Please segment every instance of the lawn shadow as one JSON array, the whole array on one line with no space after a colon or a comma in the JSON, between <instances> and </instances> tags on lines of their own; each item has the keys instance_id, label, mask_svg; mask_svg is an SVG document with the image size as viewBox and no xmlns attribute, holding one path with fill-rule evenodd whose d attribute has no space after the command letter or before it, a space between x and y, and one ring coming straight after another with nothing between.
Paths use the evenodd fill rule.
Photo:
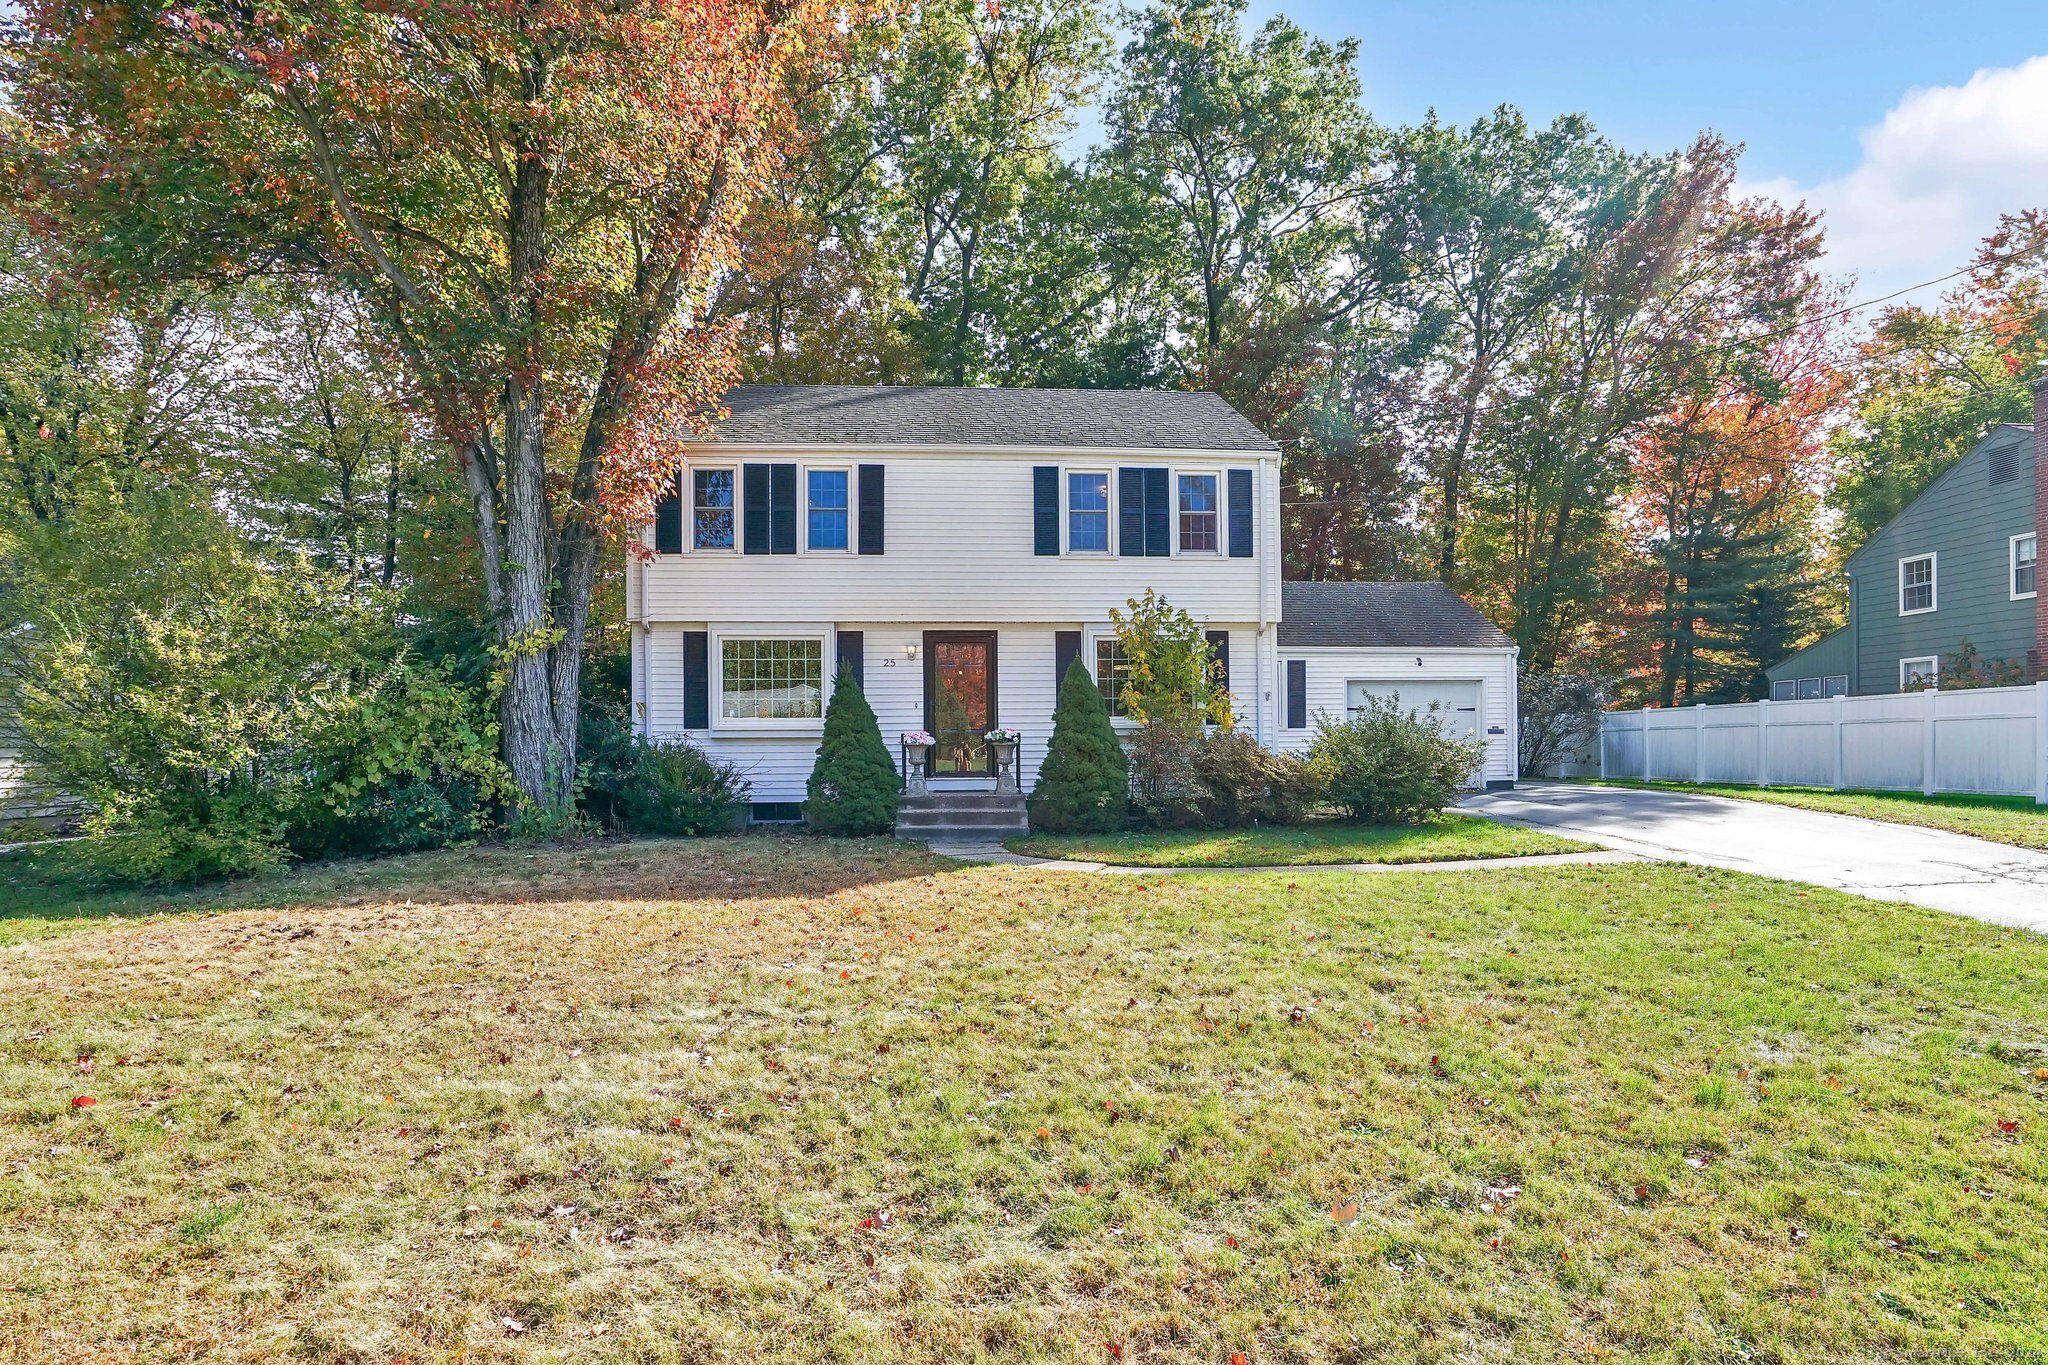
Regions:
<instances>
[{"instance_id":1,"label":"lawn shadow","mask_svg":"<svg viewBox=\"0 0 2048 1365\"><path fill-rule=\"evenodd\" d=\"M203 884L192 888L110 889L94 881L83 842L24 852L0 860L0 922L242 909L284 911L369 905L398 900L427 905L483 905L820 897L867 885L928 875L958 866L915 845L888 839L828 839L804 833L758 832L702 838L604 839L545 845L488 845L404 855L343 859L298 865L276 875Z\"/></svg>"}]
</instances>

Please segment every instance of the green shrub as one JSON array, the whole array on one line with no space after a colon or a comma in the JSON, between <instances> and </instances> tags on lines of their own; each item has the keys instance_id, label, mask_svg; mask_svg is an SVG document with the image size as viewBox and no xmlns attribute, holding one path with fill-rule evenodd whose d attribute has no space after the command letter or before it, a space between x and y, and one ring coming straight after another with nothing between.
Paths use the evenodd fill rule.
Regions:
<instances>
[{"instance_id":1,"label":"green shrub","mask_svg":"<svg viewBox=\"0 0 2048 1365\"><path fill-rule=\"evenodd\" d=\"M1376 824L1421 824L1437 816L1473 778L1483 759L1483 746L1476 741L1461 741L1444 734L1433 711L1414 716L1395 699L1368 696L1354 718L1341 723L1319 716L1309 760L1327 786L1329 799L1353 819Z\"/></svg>"},{"instance_id":2,"label":"green shrub","mask_svg":"<svg viewBox=\"0 0 2048 1365\"><path fill-rule=\"evenodd\" d=\"M1210 827L1297 823L1315 812L1328 798L1316 767L1297 756L1271 752L1242 730L1232 727L1211 732L1195 752L1195 776L1204 791L1204 819Z\"/></svg>"},{"instance_id":3,"label":"green shrub","mask_svg":"<svg viewBox=\"0 0 2048 1365\"><path fill-rule=\"evenodd\" d=\"M805 819L813 827L827 833L845 835L885 834L893 831L901 790L900 778L879 730L878 721L849 669L841 669L827 707L817 759L807 784Z\"/></svg>"},{"instance_id":4,"label":"green shrub","mask_svg":"<svg viewBox=\"0 0 2048 1365\"><path fill-rule=\"evenodd\" d=\"M1271 753L1246 733L1233 727L1205 731L1190 725L1155 722L1140 729L1130 746L1131 801L1136 823L1149 828L1226 828L1268 823L1295 823L1307 817L1325 802L1323 787L1315 768L1296 756Z\"/></svg>"},{"instance_id":5,"label":"green shrub","mask_svg":"<svg viewBox=\"0 0 2048 1365\"><path fill-rule=\"evenodd\" d=\"M1199 775L1200 755L1207 741L1200 725L1184 717L1179 719L1155 719L1141 726L1132 737L1128 752L1129 774L1129 799L1134 823L1144 828L1197 828L1210 826L1209 794Z\"/></svg>"},{"instance_id":6,"label":"green shrub","mask_svg":"<svg viewBox=\"0 0 2048 1365\"><path fill-rule=\"evenodd\" d=\"M30 779L88 804L87 831L103 836L109 874L122 880L177 880L261 870L286 858L292 824L320 770L310 751L375 685L393 650L383 601L342 575L322 572L301 557L272 557L249 543L205 500L177 493L80 489L66 519L14 528L0 542L0 596L11 609L9 650L0 651L0 712L11 714Z\"/></svg>"},{"instance_id":7,"label":"green shrub","mask_svg":"<svg viewBox=\"0 0 2048 1365\"><path fill-rule=\"evenodd\" d=\"M497 723L486 692L459 683L443 665L400 659L374 687L365 689L331 716L309 749L310 780L294 809L288 839L294 853L303 856L419 851L474 840L490 830L495 812L516 792L498 756Z\"/></svg>"},{"instance_id":8,"label":"green shrub","mask_svg":"<svg viewBox=\"0 0 2048 1365\"><path fill-rule=\"evenodd\" d=\"M278 870L286 862L285 823L271 792L252 788L216 794L202 812L151 807L119 830L89 845L89 864L104 882L116 885L160 885L187 884L226 877L257 875Z\"/></svg>"},{"instance_id":9,"label":"green shrub","mask_svg":"<svg viewBox=\"0 0 2048 1365\"><path fill-rule=\"evenodd\" d=\"M1061 681L1054 718L1053 734L1029 802L1032 828L1052 832L1097 833L1116 831L1124 826L1130 789L1129 766L1095 682L1078 658Z\"/></svg>"}]
</instances>

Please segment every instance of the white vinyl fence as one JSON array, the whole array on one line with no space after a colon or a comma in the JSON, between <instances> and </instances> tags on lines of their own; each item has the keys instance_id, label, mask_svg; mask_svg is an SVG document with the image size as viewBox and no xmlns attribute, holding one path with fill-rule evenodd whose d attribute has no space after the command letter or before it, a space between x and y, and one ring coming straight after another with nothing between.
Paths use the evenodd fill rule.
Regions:
<instances>
[{"instance_id":1,"label":"white vinyl fence","mask_svg":"<svg viewBox=\"0 0 2048 1365\"><path fill-rule=\"evenodd\" d=\"M1607 712L1603 718L1599 753L1601 777L1742 785L1907 790L1929 793L2027 794L2048 805L2048 681L2029 686Z\"/></svg>"}]
</instances>

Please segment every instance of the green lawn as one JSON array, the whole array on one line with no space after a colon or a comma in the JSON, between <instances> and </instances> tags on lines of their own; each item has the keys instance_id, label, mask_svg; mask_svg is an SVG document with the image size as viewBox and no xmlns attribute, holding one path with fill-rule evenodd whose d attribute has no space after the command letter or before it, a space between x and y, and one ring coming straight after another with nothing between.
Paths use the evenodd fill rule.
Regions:
<instances>
[{"instance_id":1,"label":"green lawn","mask_svg":"<svg viewBox=\"0 0 2048 1365\"><path fill-rule=\"evenodd\" d=\"M1654 782L1612 781L1606 785L1690 791L1939 829L2021 847L2048 850L2048 814L2028 796L1952 794L1923 795L1918 793L1877 791L1837 791L1813 788L1785 787L1759 788L1743 786Z\"/></svg>"},{"instance_id":2,"label":"green lawn","mask_svg":"<svg viewBox=\"0 0 2048 1365\"><path fill-rule=\"evenodd\" d=\"M1587 851L1597 846L1546 833L1450 813L1431 824L1418 827L1373 826L1333 821L1221 831L1161 831L1104 835L1029 835L1008 841L1007 848L1036 856L1146 867L1240 867L1350 863L1418 863Z\"/></svg>"},{"instance_id":3,"label":"green lawn","mask_svg":"<svg viewBox=\"0 0 2048 1365\"><path fill-rule=\"evenodd\" d=\"M247 908L74 920L52 895L47 933L0 951L0 1341L36 1359L737 1360L1407 1361L2020 1359L2048 1341L2048 938L1715 870L1640 864L1401 875L1118 877L949 864L888 843L736 839L546 850L486 849L327 869L221 894Z\"/></svg>"}]
</instances>

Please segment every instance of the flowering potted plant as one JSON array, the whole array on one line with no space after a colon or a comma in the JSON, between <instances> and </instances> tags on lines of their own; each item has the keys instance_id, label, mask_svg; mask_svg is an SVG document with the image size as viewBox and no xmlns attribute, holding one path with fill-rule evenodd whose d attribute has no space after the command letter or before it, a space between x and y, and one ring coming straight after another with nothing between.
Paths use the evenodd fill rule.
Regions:
<instances>
[{"instance_id":1,"label":"flowering potted plant","mask_svg":"<svg viewBox=\"0 0 2048 1365\"><path fill-rule=\"evenodd\" d=\"M921 793L927 790L926 779L929 751L937 741L932 734L923 730L901 732L900 741L905 757L906 787L910 793Z\"/></svg>"},{"instance_id":2,"label":"flowering potted plant","mask_svg":"<svg viewBox=\"0 0 2048 1365\"><path fill-rule=\"evenodd\" d=\"M1011 791L1016 789L1016 778L1014 764L1021 735L1015 730L998 727L985 732L982 738L990 747L996 761L997 769L997 791Z\"/></svg>"}]
</instances>

